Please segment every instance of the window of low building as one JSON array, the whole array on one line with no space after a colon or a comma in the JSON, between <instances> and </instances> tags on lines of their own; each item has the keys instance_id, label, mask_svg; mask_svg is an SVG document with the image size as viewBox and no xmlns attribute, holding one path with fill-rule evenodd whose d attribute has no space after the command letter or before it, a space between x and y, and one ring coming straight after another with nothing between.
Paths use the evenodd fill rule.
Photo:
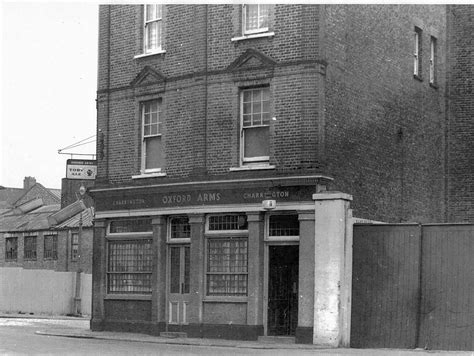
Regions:
<instances>
[{"instance_id":1,"label":"window of low building","mask_svg":"<svg viewBox=\"0 0 474 356\"><path fill-rule=\"evenodd\" d=\"M283 214L273 214L267 215L266 224L266 240L271 240L275 241L282 240L286 241L295 240L295 241L299 240L300 229L299 222L298 214L294 213L287 213Z\"/></svg>"},{"instance_id":2,"label":"window of low building","mask_svg":"<svg viewBox=\"0 0 474 356\"><path fill-rule=\"evenodd\" d=\"M437 40L435 37L431 36L430 43L430 81L429 81L432 86L436 86L436 82L437 52Z\"/></svg>"},{"instance_id":3,"label":"window of low building","mask_svg":"<svg viewBox=\"0 0 474 356\"><path fill-rule=\"evenodd\" d=\"M79 233L72 233L71 236L71 260L74 261L78 260L80 256L79 255L79 243L80 245L79 237Z\"/></svg>"},{"instance_id":4,"label":"window of low building","mask_svg":"<svg viewBox=\"0 0 474 356\"><path fill-rule=\"evenodd\" d=\"M414 77L421 80L422 76L422 31L419 27L415 27L414 34Z\"/></svg>"},{"instance_id":5,"label":"window of low building","mask_svg":"<svg viewBox=\"0 0 474 356\"><path fill-rule=\"evenodd\" d=\"M5 238L5 260L8 261L16 261L18 256L18 237L14 236L13 237L9 237Z\"/></svg>"},{"instance_id":6,"label":"window of low building","mask_svg":"<svg viewBox=\"0 0 474 356\"><path fill-rule=\"evenodd\" d=\"M209 216L208 223L206 241L206 296L237 297L247 296L248 274L248 231L246 214L228 214L226 215L217 215Z\"/></svg>"},{"instance_id":7,"label":"window of low building","mask_svg":"<svg viewBox=\"0 0 474 356\"><path fill-rule=\"evenodd\" d=\"M161 172L164 167L164 154L162 136L162 128L163 124L162 111L162 99L152 100L141 103L142 138L142 153L141 174Z\"/></svg>"},{"instance_id":8,"label":"window of low building","mask_svg":"<svg viewBox=\"0 0 474 356\"><path fill-rule=\"evenodd\" d=\"M37 256L37 236L25 236L24 239L24 259L27 260L36 260Z\"/></svg>"},{"instance_id":9,"label":"window of low building","mask_svg":"<svg viewBox=\"0 0 474 356\"><path fill-rule=\"evenodd\" d=\"M44 238L44 259L53 260L57 260L58 258L58 242L57 235L45 235Z\"/></svg>"}]
</instances>

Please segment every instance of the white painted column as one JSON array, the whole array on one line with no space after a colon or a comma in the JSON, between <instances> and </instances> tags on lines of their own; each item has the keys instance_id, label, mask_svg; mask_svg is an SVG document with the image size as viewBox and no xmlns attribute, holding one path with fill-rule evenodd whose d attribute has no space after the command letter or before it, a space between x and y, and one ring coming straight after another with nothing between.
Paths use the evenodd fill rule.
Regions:
<instances>
[{"instance_id":1,"label":"white painted column","mask_svg":"<svg viewBox=\"0 0 474 356\"><path fill-rule=\"evenodd\" d=\"M351 289L352 267L352 236L351 213L349 207L352 196L339 192L325 192L312 195L315 202L315 262L314 305L313 344L329 347L349 347L350 337Z\"/></svg>"}]
</instances>

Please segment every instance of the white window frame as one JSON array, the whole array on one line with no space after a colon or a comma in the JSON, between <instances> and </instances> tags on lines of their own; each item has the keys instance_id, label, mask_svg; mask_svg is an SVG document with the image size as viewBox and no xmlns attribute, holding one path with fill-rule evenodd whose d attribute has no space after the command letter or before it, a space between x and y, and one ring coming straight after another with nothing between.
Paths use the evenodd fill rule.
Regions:
<instances>
[{"instance_id":1,"label":"white window frame","mask_svg":"<svg viewBox=\"0 0 474 356\"><path fill-rule=\"evenodd\" d=\"M258 13L257 17L260 18L259 14L260 14L262 5L263 6L268 7L268 13L267 24L269 23L270 17L270 9L268 4L243 4L242 7L242 34L245 35L249 35L258 33L267 32L269 31L269 27L260 27L256 29L251 30L247 30L246 24L247 20L247 14L246 16L247 8L247 7L252 6L257 6L257 13Z\"/></svg>"},{"instance_id":2,"label":"white window frame","mask_svg":"<svg viewBox=\"0 0 474 356\"><path fill-rule=\"evenodd\" d=\"M422 41L421 43L422 37L422 31L419 27L415 27L414 36L414 76L420 78L421 78L421 72L422 68L421 55Z\"/></svg>"},{"instance_id":3,"label":"white window frame","mask_svg":"<svg viewBox=\"0 0 474 356\"><path fill-rule=\"evenodd\" d=\"M244 102L244 92L248 91L259 90L263 90L268 89L270 97L270 88L267 86L263 86L261 87L247 88L240 90L240 142L240 166L250 165L265 166L269 166L269 156L245 157L245 137L244 133L245 129L267 127L270 131L270 120L268 124L253 125L249 126L244 126L244 112L243 108ZM270 145L270 141L266 144ZM268 115L271 115L270 111ZM271 98L270 101L271 104Z\"/></svg>"},{"instance_id":4,"label":"white window frame","mask_svg":"<svg viewBox=\"0 0 474 356\"><path fill-rule=\"evenodd\" d=\"M161 52L163 47L163 5L157 4L148 4L144 6L144 15L143 38L143 50L145 54L151 54ZM158 23L161 27L159 42L159 45L155 48L148 48L148 35L147 26L149 26L153 23ZM147 10L148 6L155 6L155 12L157 15L153 18L147 21ZM158 12L158 6L161 10ZM161 15L162 16L158 16L158 13Z\"/></svg>"},{"instance_id":5,"label":"white window frame","mask_svg":"<svg viewBox=\"0 0 474 356\"><path fill-rule=\"evenodd\" d=\"M141 131L141 168L140 172L142 175L152 173L158 173L162 172L162 167L146 168L146 154L147 156L146 147L146 139L153 137L162 137L161 129L163 124L162 117L162 99L160 98L141 102L140 105ZM153 101L157 102L158 113L157 126L157 134L153 134L145 135L145 104Z\"/></svg>"},{"instance_id":6,"label":"white window frame","mask_svg":"<svg viewBox=\"0 0 474 356\"><path fill-rule=\"evenodd\" d=\"M167 227L167 242L170 244L189 244L191 239L192 238L173 238L171 237L172 231L171 232L172 223L172 219L177 218L184 217L184 215L174 215L169 217L168 216ZM189 223L189 218L188 220L188 225Z\"/></svg>"},{"instance_id":7,"label":"white window frame","mask_svg":"<svg viewBox=\"0 0 474 356\"><path fill-rule=\"evenodd\" d=\"M437 38L433 36L431 36L430 41L430 76L429 83L433 85L437 84L436 83L436 68L437 62L436 64L437 46Z\"/></svg>"},{"instance_id":8,"label":"white window frame","mask_svg":"<svg viewBox=\"0 0 474 356\"><path fill-rule=\"evenodd\" d=\"M270 217L288 215L294 215L298 216L298 214L296 213L282 212L280 213L276 213L266 214L265 219L265 232L264 236L265 236L264 240L266 241L279 242L298 242L300 239L300 235L284 236L270 236Z\"/></svg>"}]
</instances>

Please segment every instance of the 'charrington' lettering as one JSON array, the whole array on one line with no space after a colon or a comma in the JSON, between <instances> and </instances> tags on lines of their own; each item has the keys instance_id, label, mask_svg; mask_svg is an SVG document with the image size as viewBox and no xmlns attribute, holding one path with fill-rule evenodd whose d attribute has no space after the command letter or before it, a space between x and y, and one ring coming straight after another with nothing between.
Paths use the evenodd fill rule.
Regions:
<instances>
[{"instance_id":1,"label":"'charrington' lettering","mask_svg":"<svg viewBox=\"0 0 474 356\"><path fill-rule=\"evenodd\" d=\"M138 199L129 199L117 200L113 201L112 205L116 206L129 205L135 205L144 204L146 200L137 198Z\"/></svg>"},{"instance_id":2,"label":"'charrington' lettering","mask_svg":"<svg viewBox=\"0 0 474 356\"><path fill-rule=\"evenodd\" d=\"M289 191L280 191L264 192L260 192L256 192L244 193L243 198L246 199L261 199L280 198L288 198L289 196Z\"/></svg>"}]
</instances>

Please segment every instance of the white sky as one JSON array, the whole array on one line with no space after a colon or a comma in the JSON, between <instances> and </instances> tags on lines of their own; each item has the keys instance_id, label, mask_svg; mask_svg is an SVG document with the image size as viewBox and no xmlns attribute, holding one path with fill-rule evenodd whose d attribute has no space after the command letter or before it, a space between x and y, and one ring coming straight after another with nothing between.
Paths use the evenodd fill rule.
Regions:
<instances>
[{"instance_id":1,"label":"white sky","mask_svg":"<svg viewBox=\"0 0 474 356\"><path fill-rule=\"evenodd\" d=\"M1 81L0 160L0 185L8 187L22 187L24 176L33 176L40 183L49 188L59 188L66 172L66 161L70 156L58 154L58 150L96 134L96 116L95 103L97 84L98 5L94 3L34 2L13 2L0 0L1 28ZM95 153L95 142L91 144L66 151L76 153ZM74 158L93 158L88 156Z\"/></svg>"}]
</instances>

